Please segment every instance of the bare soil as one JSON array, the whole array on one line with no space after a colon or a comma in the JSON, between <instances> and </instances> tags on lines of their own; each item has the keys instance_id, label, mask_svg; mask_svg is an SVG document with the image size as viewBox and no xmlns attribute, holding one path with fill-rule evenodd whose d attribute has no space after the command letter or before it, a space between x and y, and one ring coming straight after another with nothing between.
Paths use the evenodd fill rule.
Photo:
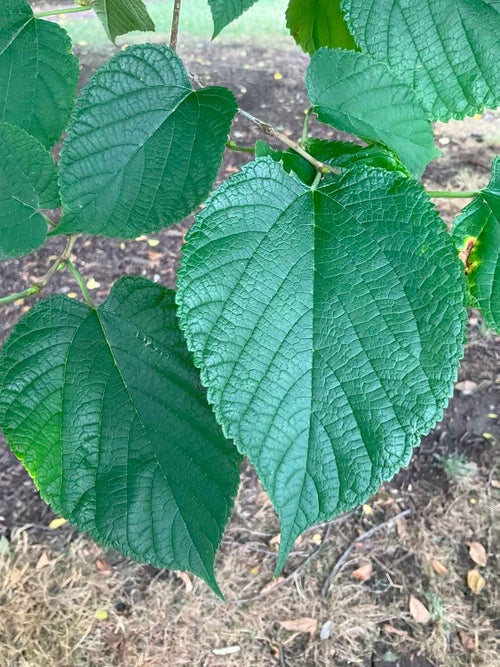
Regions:
<instances>
[{"instance_id":1,"label":"bare soil","mask_svg":"<svg viewBox=\"0 0 500 667\"><path fill-rule=\"evenodd\" d=\"M202 583L176 573L139 565L101 548L66 525L56 530L48 527L54 515L40 499L28 475L0 439L0 552L0 667L167 666L307 666L426 667L474 665L488 667L499 665L497 561L493 526L499 498L498 447L500 433L500 339L488 331L475 311L470 318L467 348L455 394L442 420L416 451L410 465L360 509L330 525L311 529L299 540L276 587L268 589L275 563L278 521L250 465L244 464L241 489L219 556L218 576L228 601L222 605ZM298 138L307 104L302 80L308 59L299 53L261 48L198 44L191 51L181 47L181 57L204 81L232 88L242 108ZM74 257L83 275L99 284L94 290L96 301L104 300L113 282L124 274L137 274L175 288L175 274L183 238L192 218L159 233L130 241L90 238L79 240ZM487 183L492 158L500 142L499 115L486 111L481 118L436 125L436 137L444 156L430 165L423 180L429 189L474 189ZM52 239L43 249L29 256L0 266L0 294L23 289L34 276L42 274L61 250L61 239ZM0 344L22 313L34 303L35 299L5 307L0 314ZM231 137L240 144L252 145L259 136L256 129L238 117ZM81 47L82 83L111 52L93 53ZM57 275L43 294L78 292L68 274ZM228 150L218 180L236 171L248 157ZM314 632L284 630L280 622L307 617L318 623ZM430 620L420 624L409 611L410 594L415 596L430 610ZM347 548L354 545L325 598L321 591L324 581ZM485 567L476 566L470 557L467 543L480 541L489 556ZM440 209L448 224L465 202L459 200L439 200ZM360 541L359 536L408 508L410 515ZM479 571L486 581L481 593L474 594L466 583L469 570ZM351 575L361 565L370 563L373 574L364 582ZM318 136L342 136L316 123L311 128ZM331 636L320 639L320 629L331 620ZM447 571L436 574L433 559L444 565ZM223 656L217 650L233 648Z\"/></svg>"}]
</instances>

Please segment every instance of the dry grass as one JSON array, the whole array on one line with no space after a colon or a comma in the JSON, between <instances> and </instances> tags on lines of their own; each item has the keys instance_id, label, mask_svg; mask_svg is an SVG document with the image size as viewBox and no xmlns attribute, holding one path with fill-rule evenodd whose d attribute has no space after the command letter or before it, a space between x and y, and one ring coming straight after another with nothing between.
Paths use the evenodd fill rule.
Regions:
<instances>
[{"instance_id":1,"label":"dry grass","mask_svg":"<svg viewBox=\"0 0 500 667\"><path fill-rule=\"evenodd\" d=\"M63 551L32 542L27 529L19 529L13 536L10 555L0 556L0 663L2 667L147 667L204 665L208 667L367 665L376 646L378 656L390 651L397 656L423 655L428 659L420 665L472 665L492 667L498 663L498 644L492 623L496 599L494 574L490 565L483 570L487 585L477 597L468 591L464 577L473 564L467 555L466 542L477 538L490 548L494 489L478 475L455 484L447 501L439 492L422 511L390 531L382 531L355 549L335 580L328 599L321 597L321 586L332 567L348 545L367 528L398 512L406 500L393 492L381 492L371 504L372 514L362 514L333 529L319 556L302 569L299 563L315 548L325 528L309 531L296 546L287 572L297 569L296 576L286 585L269 592L264 598L243 604L237 600L258 594L271 578L275 560L274 547L269 545L277 526L272 510L252 480L247 480L238 500L234 520L224 541L218 574L228 600L222 604L200 581L187 593L186 584L176 573L161 573L106 553L87 539L79 538ZM414 622L407 607L410 593L419 597L429 608L433 619L424 626ZM315 635L285 631L279 622L310 616L319 622ZM374 573L369 581L362 583L351 578L352 569L370 560ZM328 619L334 622L332 639L320 640L319 630ZM449 569L444 576L435 575L429 562L435 557ZM212 654L213 649L238 645L239 652L223 656ZM245 527L253 507L252 526L259 525L259 534ZM107 619L98 620L99 612L106 611Z\"/></svg>"}]
</instances>

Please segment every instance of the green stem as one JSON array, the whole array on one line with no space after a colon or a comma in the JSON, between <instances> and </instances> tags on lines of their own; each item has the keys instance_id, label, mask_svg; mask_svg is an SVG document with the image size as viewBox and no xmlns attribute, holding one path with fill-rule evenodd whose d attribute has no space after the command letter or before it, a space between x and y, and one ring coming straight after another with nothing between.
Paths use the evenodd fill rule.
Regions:
<instances>
[{"instance_id":1,"label":"green stem","mask_svg":"<svg viewBox=\"0 0 500 667\"><path fill-rule=\"evenodd\" d=\"M76 281L82 294L86 304L92 308L96 307L91 297L83 277L75 266L71 261L72 260L67 260L66 265L69 270L72 274Z\"/></svg>"},{"instance_id":2,"label":"green stem","mask_svg":"<svg viewBox=\"0 0 500 667\"><path fill-rule=\"evenodd\" d=\"M176 51L178 35L179 28L179 24L181 5L181 0L174 0L171 31L170 40L170 48L174 51Z\"/></svg>"},{"instance_id":3,"label":"green stem","mask_svg":"<svg viewBox=\"0 0 500 667\"><path fill-rule=\"evenodd\" d=\"M316 190L316 189L320 182L323 175L321 171L318 171L311 186L311 190Z\"/></svg>"},{"instance_id":4,"label":"green stem","mask_svg":"<svg viewBox=\"0 0 500 667\"><path fill-rule=\"evenodd\" d=\"M231 139L226 143L226 147L230 149L231 150L239 152L249 153L253 154L255 151L255 149L251 147L243 146L237 144L232 140Z\"/></svg>"},{"instance_id":5,"label":"green stem","mask_svg":"<svg viewBox=\"0 0 500 667\"><path fill-rule=\"evenodd\" d=\"M426 191L430 198L473 198L479 195L481 193L478 191Z\"/></svg>"},{"instance_id":6,"label":"green stem","mask_svg":"<svg viewBox=\"0 0 500 667\"><path fill-rule=\"evenodd\" d=\"M88 11L93 8L90 4L89 6L81 6L49 10L37 13L35 16L37 18L41 18L51 16L81 12Z\"/></svg>"},{"instance_id":7,"label":"green stem","mask_svg":"<svg viewBox=\"0 0 500 667\"><path fill-rule=\"evenodd\" d=\"M302 134L300 142L301 145L304 146L306 145L309 137L309 123L312 110L312 107L309 107L306 111L304 121Z\"/></svg>"},{"instance_id":8,"label":"green stem","mask_svg":"<svg viewBox=\"0 0 500 667\"><path fill-rule=\"evenodd\" d=\"M14 293L0 298L0 306L6 305L10 303L14 302L20 299L34 295L41 291L41 287L37 285L33 285L28 288L20 292Z\"/></svg>"}]
</instances>

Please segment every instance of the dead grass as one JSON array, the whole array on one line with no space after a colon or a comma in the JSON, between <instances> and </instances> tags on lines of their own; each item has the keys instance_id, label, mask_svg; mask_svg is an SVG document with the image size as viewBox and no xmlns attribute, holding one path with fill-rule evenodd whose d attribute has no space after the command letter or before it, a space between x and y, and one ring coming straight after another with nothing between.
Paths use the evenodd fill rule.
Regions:
<instances>
[{"instance_id":1,"label":"dead grass","mask_svg":"<svg viewBox=\"0 0 500 667\"><path fill-rule=\"evenodd\" d=\"M320 556L301 569L299 564L317 545L326 528L308 531L296 547L287 572L298 571L287 585L270 591L264 598L242 604L240 600L258 594L272 578L276 545L268 546L278 526L266 498L255 486L252 478L245 483L236 506L235 518L224 540L218 574L228 601L220 603L202 582L184 582L176 573L161 573L107 553L86 539L78 538L62 551L33 542L26 528L14 533L9 555L0 556L0 666L4 667L160 667L202 665L210 667L369 665L375 646L379 656L426 656L421 665L495 667L500 646L492 623L497 602L494 573L491 564L482 569L487 584L478 597L468 591L465 580L467 570L474 567L467 554L466 542L477 538L492 552L492 512L497 505L487 481L477 475L455 484L447 503L439 491L421 512L389 531L382 531L356 548L335 579L328 600L321 596L321 584L347 546L366 529L397 513L408 500L383 490L365 512L332 530ZM318 621L318 631L313 635L283 630L279 621L310 617ZM433 619L423 626L415 622L408 610L409 594L415 595L427 605ZM371 561L374 573L368 582L356 582L350 575L359 564ZM320 641L318 632L327 619L333 622L332 638ZM434 573L430 559L437 558L448 570L443 577ZM213 650L231 646L239 647L237 654L213 655ZM253 532L246 524L253 506L252 524L262 532Z\"/></svg>"}]
</instances>

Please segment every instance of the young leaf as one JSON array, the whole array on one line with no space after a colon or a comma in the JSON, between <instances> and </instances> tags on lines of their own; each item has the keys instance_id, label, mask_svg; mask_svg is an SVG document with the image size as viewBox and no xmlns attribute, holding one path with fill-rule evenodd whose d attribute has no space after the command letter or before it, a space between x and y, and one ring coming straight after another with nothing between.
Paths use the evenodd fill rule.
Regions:
<instances>
[{"instance_id":1,"label":"young leaf","mask_svg":"<svg viewBox=\"0 0 500 667\"><path fill-rule=\"evenodd\" d=\"M60 179L63 218L54 233L82 233L129 238L161 229L187 216L207 195L216 177L233 117L238 109L233 94L225 88L208 87L194 92L182 62L174 52L163 46L146 44L131 47L117 54L94 74L78 101L61 154Z\"/></svg>"},{"instance_id":2,"label":"young leaf","mask_svg":"<svg viewBox=\"0 0 500 667\"><path fill-rule=\"evenodd\" d=\"M30 6L25 0L3 0L0 4L0 118L4 121L18 125L34 136L46 147L52 146L59 138L70 116L76 94L79 75L78 61L71 51L71 40L65 31L55 23L35 18Z\"/></svg>"},{"instance_id":3,"label":"young leaf","mask_svg":"<svg viewBox=\"0 0 500 667\"><path fill-rule=\"evenodd\" d=\"M126 277L115 284L107 300L96 309L59 295L39 303L17 324L4 347L0 360L0 424L11 447L32 475L43 498L81 530L87 530L99 543L118 549L130 557L162 567L190 570L218 591L213 571L214 558L237 490L240 457L233 445L225 440L211 413L177 323L173 292L141 278Z\"/></svg>"},{"instance_id":4,"label":"young leaf","mask_svg":"<svg viewBox=\"0 0 500 667\"><path fill-rule=\"evenodd\" d=\"M394 150L411 173L419 178L427 164L441 153L435 147L431 123L426 119L425 114L412 89L400 82L386 66L361 53L332 49L320 49L312 57L306 76L306 85L309 96L320 121L327 123L341 130L355 134L369 142L380 142Z\"/></svg>"},{"instance_id":5,"label":"young leaf","mask_svg":"<svg viewBox=\"0 0 500 667\"><path fill-rule=\"evenodd\" d=\"M399 0L342 0L342 6L350 29L360 47L379 60L386 62L397 74L400 79L413 87L431 120L460 118L480 112L485 107L495 108L500 102L500 39L500 14L498 0L421 0L417 2L403 2Z\"/></svg>"},{"instance_id":6,"label":"young leaf","mask_svg":"<svg viewBox=\"0 0 500 667\"><path fill-rule=\"evenodd\" d=\"M490 182L473 201L466 206L455 220L452 230L452 238L459 252L469 252L466 259L467 269L467 275L472 301L472 305L480 309L488 325L500 332L500 158L496 157L492 166L492 174Z\"/></svg>"},{"instance_id":7,"label":"young leaf","mask_svg":"<svg viewBox=\"0 0 500 667\"><path fill-rule=\"evenodd\" d=\"M154 23L149 15L145 6L141 0L95 0L92 6L104 27L111 41L114 43L117 36L125 34L132 31L154 31L155 27Z\"/></svg>"},{"instance_id":8,"label":"young leaf","mask_svg":"<svg viewBox=\"0 0 500 667\"><path fill-rule=\"evenodd\" d=\"M404 175L409 176L408 172L397 156L394 152L380 145L374 144L366 146L361 146L351 142L333 141L311 138L308 142L305 148L313 157L332 166L344 168L350 168L355 165L372 167L385 169L389 171L398 171Z\"/></svg>"},{"instance_id":9,"label":"young leaf","mask_svg":"<svg viewBox=\"0 0 500 667\"><path fill-rule=\"evenodd\" d=\"M451 393L463 347L466 312L464 307L465 285L462 268L445 227L421 188L413 180L379 169L353 168L339 178L329 177L314 191L268 158L261 158L224 183L210 198L188 236L179 276L179 318L219 423L253 463L281 518L280 569L295 539L305 528L364 502L381 484L408 463L413 448L440 417Z\"/></svg>"},{"instance_id":10,"label":"young leaf","mask_svg":"<svg viewBox=\"0 0 500 667\"><path fill-rule=\"evenodd\" d=\"M276 162L281 162L284 169L287 173L294 171L301 180L308 185L312 184L316 176L317 171L313 165L291 149L287 149L286 151L274 150L264 141L258 140L255 145L255 158L268 156Z\"/></svg>"},{"instance_id":11,"label":"young leaf","mask_svg":"<svg viewBox=\"0 0 500 667\"><path fill-rule=\"evenodd\" d=\"M236 19L252 6L258 0L208 0L214 25L213 39L229 24Z\"/></svg>"},{"instance_id":12,"label":"young leaf","mask_svg":"<svg viewBox=\"0 0 500 667\"><path fill-rule=\"evenodd\" d=\"M59 202L56 165L47 150L33 137L19 127L6 123L0 123L0 260L22 256L43 245L47 234L47 223L39 209L58 208Z\"/></svg>"},{"instance_id":13,"label":"young leaf","mask_svg":"<svg viewBox=\"0 0 500 667\"><path fill-rule=\"evenodd\" d=\"M298 45L306 52L311 54L321 47L338 47L348 49L356 49L356 44L346 24L340 5L340 0L290 0L286 13L287 27Z\"/></svg>"}]
</instances>

